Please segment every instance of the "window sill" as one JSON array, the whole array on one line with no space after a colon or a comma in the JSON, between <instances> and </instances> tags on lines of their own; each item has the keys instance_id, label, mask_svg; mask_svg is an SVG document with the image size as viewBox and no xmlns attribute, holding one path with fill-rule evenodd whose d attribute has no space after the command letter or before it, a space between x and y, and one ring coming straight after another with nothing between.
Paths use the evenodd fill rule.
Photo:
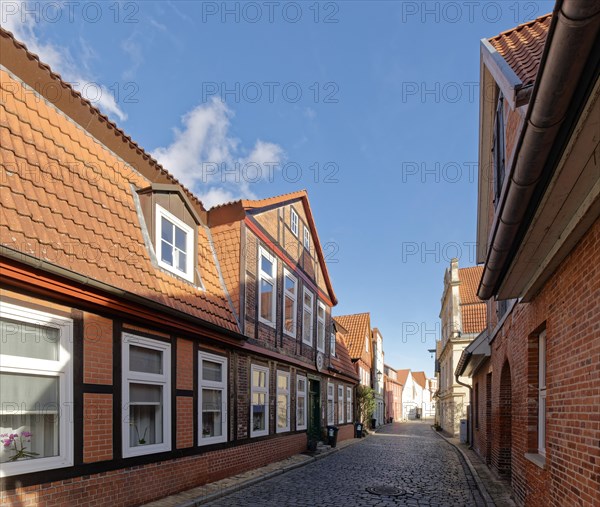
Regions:
<instances>
[{"instance_id":1,"label":"window sill","mask_svg":"<svg viewBox=\"0 0 600 507\"><path fill-rule=\"evenodd\" d=\"M546 458L540 454L538 453L525 453L524 455L526 459L533 463L542 469L546 469Z\"/></svg>"}]
</instances>

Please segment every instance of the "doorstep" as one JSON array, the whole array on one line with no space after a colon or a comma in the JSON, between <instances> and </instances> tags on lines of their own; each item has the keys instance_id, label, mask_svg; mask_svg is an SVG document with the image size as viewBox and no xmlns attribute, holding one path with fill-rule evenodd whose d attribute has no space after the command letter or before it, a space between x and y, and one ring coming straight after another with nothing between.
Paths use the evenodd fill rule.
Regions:
<instances>
[{"instance_id":1,"label":"doorstep","mask_svg":"<svg viewBox=\"0 0 600 507\"><path fill-rule=\"evenodd\" d=\"M194 507L204 504L289 471L324 458L343 449L348 446L366 439L351 438L337 443L337 448L322 447L318 454L312 455L302 453L277 462L233 476L211 483L188 490L148 503L143 507Z\"/></svg>"},{"instance_id":2,"label":"doorstep","mask_svg":"<svg viewBox=\"0 0 600 507\"><path fill-rule=\"evenodd\" d=\"M515 507L509 486L495 475L476 452L466 444L460 442L459 438L450 435L443 431L437 431L431 427L435 432L458 450L464 459L471 472L480 491L487 505L499 507Z\"/></svg>"}]
</instances>

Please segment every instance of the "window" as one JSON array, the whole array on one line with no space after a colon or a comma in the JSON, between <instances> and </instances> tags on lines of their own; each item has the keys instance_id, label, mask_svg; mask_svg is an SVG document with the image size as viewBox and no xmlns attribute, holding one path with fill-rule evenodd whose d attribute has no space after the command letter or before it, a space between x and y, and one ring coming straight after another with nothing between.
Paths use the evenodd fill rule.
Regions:
<instances>
[{"instance_id":1,"label":"window","mask_svg":"<svg viewBox=\"0 0 600 507\"><path fill-rule=\"evenodd\" d=\"M313 302L314 297L312 293L305 288L303 295L303 318L302 339L303 343L313 346Z\"/></svg>"},{"instance_id":2,"label":"window","mask_svg":"<svg viewBox=\"0 0 600 507\"><path fill-rule=\"evenodd\" d=\"M335 413L334 396L334 385L331 383L327 383L327 424L332 425L335 423L334 418Z\"/></svg>"},{"instance_id":3,"label":"window","mask_svg":"<svg viewBox=\"0 0 600 507\"><path fill-rule=\"evenodd\" d=\"M277 399L276 401L277 405L277 416L276 431L281 432L290 431L290 374L287 372L277 371L277 387L276 391Z\"/></svg>"},{"instance_id":4,"label":"window","mask_svg":"<svg viewBox=\"0 0 600 507\"><path fill-rule=\"evenodd\" d=\"M284 269L284 291L283 296L284 318L284 333L292 337L296 337L297 302L297 279L286 269Z\"/></svg>"},{"instance_id":5,"label":"window","mask_svg":"<svg viewBox=\"0 0 600 507\"><path fill-rule=\"evenodd\" d=\"M493 177L494 185L494 203L497 207L504 182L505 166L505 144L504 121L504 101L502 93L500 93L498 99L495 118L493 145L493 161L494 173Z\"/></svg>"},{"instance_id":6,"label":"window","mask_svg":"<svg viewBox=\"0 0 600 507\"><path fill-rule=\"evenodd\" d=\"M317 350L321 352L325 352L325 328L326 310L324 304L319 301L317 305Z\"/></svg>"},{"instance_id":7,"label":"window","mask_svg":"<svg viewBox=\"0 0 600 507\"><path fill-rule=\"evenodd\" d=\"M165 269L194 283L194 230L182 221L174 216L158 204L156 207L156 235L155 240L158 264Z\"/></svg>"},{"instance_id":8,"label":"window","mask_svg":"<svg viewBox=\"0 0 600 507\"><path fill-rule=\"evenodd\" d=\"M296 430L302 430L307 428L307 379L303 376L297 375L297 394L296 401L297 399L296 412Z\"/></svg>"},{"instance_id":9,"label":"window","mask_svg":"<svg viewBox=\"0 0 600 507\"><path fill-rule=\"evenodd\" d=\"M338 385L338 423L340 424L344 422L344 388L342 385Z\"/></svg>"},{"instance_id":10,"label":"window","mask_svg":"<svg viewBox=\"0 0 600 507\"><path fill-rule=\"evenodd\" d=\"M346 390L347 410L346 418L346 422L348 423L352 422L353 416L353 403L352 388L347 386Z\"/></svg>"},{"instance_id":11,"label":"window","mask_svg":"<svg viewBox=\"0 0 600 507\"><path fill-rule=\"evenodd\" d=\"M73 380L71 355L72 333L72 320L6 303L0 306L0 405L0 472L1 477L69 466L73 465L73 397L72 390Z\"/></svg>"},{"instance_id":12,"label":"window","mask_svg":"<svg viewBox=\"0 0 600 507\"><path fill-rule=\"evenodd\" d=\"M199 445L204 445L227 441L227 359L221 356L199 351L199 397L198 401L199 407Z\"/></svg>"},{"instance_id":13,"label":"window","mask_svg":"<svg viewBox=\"0 0 600 507\"><path fill-rule=\"evenodd\" d=\"M539 392L538 415L538 454L545 456L546 452L546 332L544 331L539 335L538 342L538 379Z\"/></svg>"},{"instance_id":14,"label":"window","mask_svg":"<svg viewBox=\"0 0 600 507\"><path fill-rule=\"evenodd\" d=\"M335 356L336 354L336 333L334 332L333 331L330 335L330 352L332 356Z\"/></svg>"},{"instance_id":15,"label":"window","mask_svg":"<svg viewBox=\"0 0 600 507\"><path fill-rule=\"evenodd\" d=\"M298 237L299 228L298 227L298 215L293 208L290 208L290 225L292 233L297 237Z\"/></svg>"},{"instance_id":16,"label":"window","mask_svg":"<svg viewBox=\"0 0 600 507\"><path fill-rule=\"evenodd\" d=\"M123 414L122 419L123 453L125 457L169 451L171 447L170 356L170 344L130 334L123 333L122 380Z\"/></svg>"},{"instance_id":17,"label":"window","mask_svg":"<svg viewBox=\"0 0 600 507\"><path fill-rule=\"evenodd\" d=\"M310 250L310 234L309 229L305 226L304 225L303 232L303 244L305 249Z\"/></svg>"},{"instance_id":18,"label":"window","mask_svg":"<svg viewBox=\"0 0 600 507\"><path fill-rule=\"evenodd\" d=\"M252 416L251 437L267 435L269 430L268 426L269 408L268 402L269 394L269 368L252 365L251 370L252 383L251 390L251 402Z\"/></svg>"},{"instance_id":19,"label":"window","mask_svg":"<svg viewBox=\"0 0 600 507\"><path fill-rule=\"evenodd\" d=\"M369 352L369 337L370 336L366 335L365 340L365 348L366 352Z\"/></svg>"},{"instance_id":20,"label":"window","mask_svg":"<svg viewBox=\"0 0 600 507\"><path fill-rule=\"evenodd\" d=\"M275 328L276 296L276 277L277 263L275 258L260 246L259 251L259 320L264 323L269 325Z\"/></svg>"}]
</instances>

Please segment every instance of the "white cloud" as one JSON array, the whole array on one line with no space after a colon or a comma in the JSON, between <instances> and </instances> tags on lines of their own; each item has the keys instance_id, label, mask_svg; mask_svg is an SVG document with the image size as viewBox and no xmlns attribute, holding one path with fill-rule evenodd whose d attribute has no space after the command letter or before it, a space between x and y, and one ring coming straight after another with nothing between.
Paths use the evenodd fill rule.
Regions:
<instances>
[{"instance_id":1,"label":"white cloud","mask_svg":"<svg viewBox=\"0 0 600 507\"><path fill-rule=\"evenodd\" d=\"M67 48L41 41L38 35L40 24L36 22L35 16L23 16L21 10L30 9L25 1L18 4L20 10L10 15L3 16L3 28L11 31L16 38L27 46L28 50L38 55L42 62L49 65L54 72L60 74L63 80L68 82L86 98L111 118L123 121L127 119L127 115L119 106L110 90L81 71L87 67L85 63L78 64L72 56ZM89 52L84 46L84 53L89 57Z\"/></svg>"},{"instance_id":2,"label":"white cloud","mask_svg":"<svg viewBox=\"0 0 600 507\"><path fill-rule=\"evenodd\" d=\"M174 140L169 146L156 148L152 154L162 165L179 179L186 186L198 193L205 206L209 207L239 198L256 198L251 189L251 184L267 178L272 167L281 163L284 157L284 150L277 144L258 140L247 155L237 139L229 134L233 112L219 98L213 98L209 103L198 106L182 116L182 129L174 129Z\"/></svg>"}]
</instances>

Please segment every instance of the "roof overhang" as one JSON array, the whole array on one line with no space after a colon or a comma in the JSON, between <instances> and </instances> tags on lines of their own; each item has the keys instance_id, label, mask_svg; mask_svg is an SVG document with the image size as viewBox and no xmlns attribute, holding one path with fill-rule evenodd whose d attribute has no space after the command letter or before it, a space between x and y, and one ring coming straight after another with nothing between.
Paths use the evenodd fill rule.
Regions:
<instances>
[{"instance_id":1,"label":"roof overhang","mask_svg":"<svg viewBox=\"0 0 600 507\"><path fill-rule=\"evenodd\" d=\"M491 349L489 343L487 330L485 330L463 350L455 371L455 374L459 376L472 376L475 371L491 356Z\"/></svg>"}]
</instances>

